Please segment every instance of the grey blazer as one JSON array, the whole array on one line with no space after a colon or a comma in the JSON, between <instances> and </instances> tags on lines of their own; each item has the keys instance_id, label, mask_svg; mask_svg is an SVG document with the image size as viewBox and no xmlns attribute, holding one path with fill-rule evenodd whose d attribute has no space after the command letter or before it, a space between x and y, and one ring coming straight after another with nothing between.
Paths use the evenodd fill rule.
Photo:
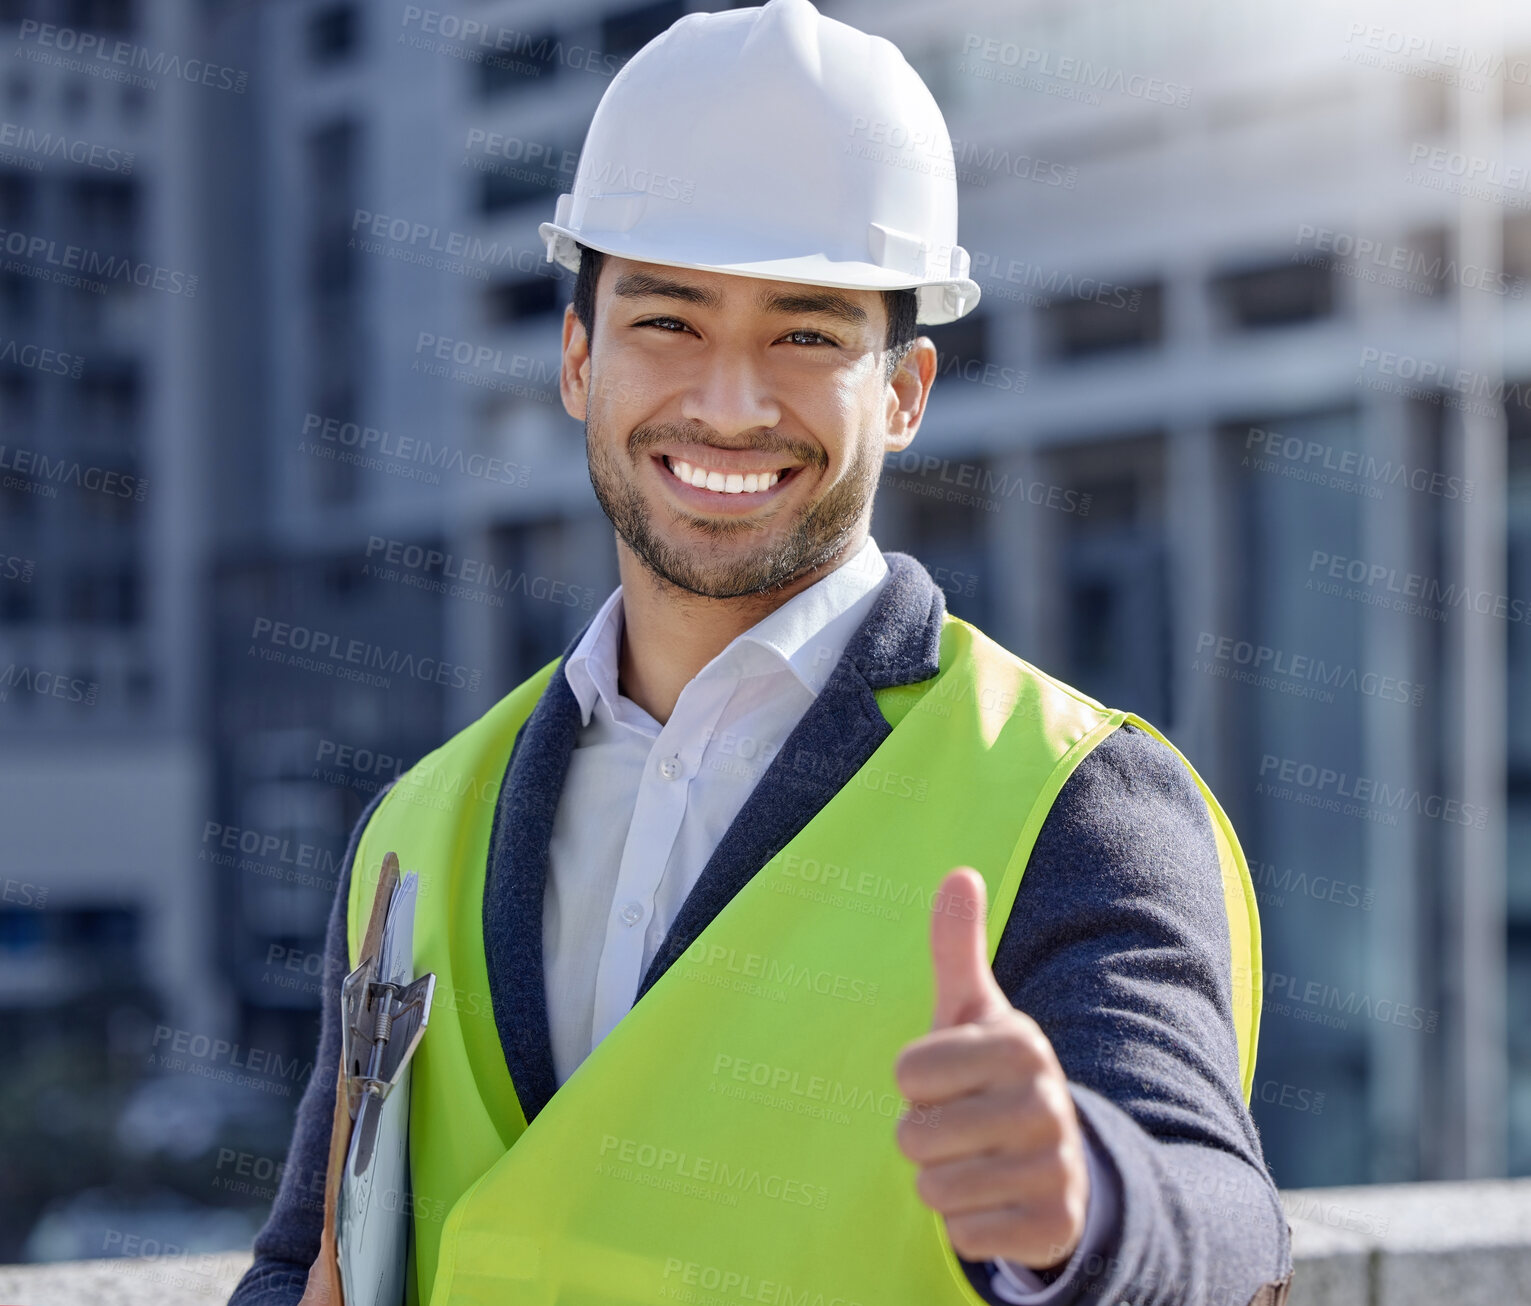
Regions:
<instances>
[{"instance_id":1,"label":"grey blazer","mask_svg":"<svg viewBox=\"0 0 1531 1306\"><path fill-rule=\"evenodd\" d=\"M1059 1302L1240 1306L1284 1303L1291 1276L1290 1231L1240 1087L1231 1000L1230 949L1218 858L1205 808L1192 778L1167 748L1145 733L1124 724L1087 756L1060 792L1037 838L992 967L1011 1003L1039 1022L1067 1075L1080 1122L1110 1169L1120 1211L1101 1253L1084 1258ZM826 804L891 732L872 691L935 676L945 597L924 566L908 554L888 551L890 577L830 677L719 842L641 983L641 998L739 889ZM581 717L562 670L556 671L517 739L499 795L491 839L483 914L492 1006L508 1067L528 1122L556 1092L543 977L542 903L551 827ZM230 1298L230 1306L290 1306L300 1299L322 1228L323 1190L339 1054L338 989L346 968L345 903L355 846L380 792L353 829L329 922L320 1041L272 1213L255 1239L255 1261ZM995 1302L984 1265L963 1263L978 1295Z\"/></svg>"}]
</instances>

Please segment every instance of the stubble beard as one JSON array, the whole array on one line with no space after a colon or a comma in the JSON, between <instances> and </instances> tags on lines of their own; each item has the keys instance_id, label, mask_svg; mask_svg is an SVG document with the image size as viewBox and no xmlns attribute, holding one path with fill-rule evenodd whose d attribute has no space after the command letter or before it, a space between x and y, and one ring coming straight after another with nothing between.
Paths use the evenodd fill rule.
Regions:
<instances>
[{"instance_id":1,"label":"stubble beard","mask_svg":"<svg viewBox=\"0 0 1531 1306\"><path fill-rule=\"evenodd\" d=\"M653 531L649 504L634 482L634 472L649 455L645 451L666 441L702 441L695 427L675 424L638 426L627 439L627 467L601 438L597 421L587 415L585 426L588 471L597 499L622 540L654 575L683 591L703 597L723 599L762 594L832 560L855 531L875 491L880 474L879 463L865 440L859 441L849 474L841 478L824 497L795 510L796 519L783 536L777 519L768 524L754 519L709 519L676 512L677 523L698 538L696 544L677 548ZM793 444L779 447L786 460L803 464L802 476L823 465L823 452L819 448ZM718 556L709 546L709 540L729 541L753 538L759 547L738 555Z\"/></svg>"}]
</instances>

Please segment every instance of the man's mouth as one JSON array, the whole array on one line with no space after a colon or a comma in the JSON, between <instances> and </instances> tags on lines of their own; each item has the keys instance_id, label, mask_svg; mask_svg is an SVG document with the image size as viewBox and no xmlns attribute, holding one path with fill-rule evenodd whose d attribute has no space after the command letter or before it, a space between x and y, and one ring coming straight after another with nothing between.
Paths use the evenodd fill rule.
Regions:
<instances>
[{"instance_id":1,"label":"man's mouth","mask_svg":"<svg viewBox=\"0 0 1531 1306\"><path fill-rule=\"evenodd\" d=\"M662 454L663 464L672 476L689 486L714 492L723 495L735 495L761 493L774 487L800 470L794 466L748 473L731 472L691 463Z\"/></svg>"}]
</instances>

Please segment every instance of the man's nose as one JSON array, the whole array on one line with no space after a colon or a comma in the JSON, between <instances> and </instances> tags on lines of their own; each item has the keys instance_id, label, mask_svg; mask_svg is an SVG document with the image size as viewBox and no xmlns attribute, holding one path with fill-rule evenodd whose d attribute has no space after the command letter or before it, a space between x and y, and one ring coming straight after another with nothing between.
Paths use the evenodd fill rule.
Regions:
<instances>
[{"instance_id":1,"label":"man's nose","mask_svg":"<svg viewBox=\"0 0 1531 1306\"><path fill-rule=\"evenodd\" d=\"M720 349L710 352L706 360L700 363L697 374L682 399L681 412L686 419L705 425L724 437L731 437L753 429L774 427L780 421L781 413L761 368L747 350Z\"/></svg>"}]
</instances>

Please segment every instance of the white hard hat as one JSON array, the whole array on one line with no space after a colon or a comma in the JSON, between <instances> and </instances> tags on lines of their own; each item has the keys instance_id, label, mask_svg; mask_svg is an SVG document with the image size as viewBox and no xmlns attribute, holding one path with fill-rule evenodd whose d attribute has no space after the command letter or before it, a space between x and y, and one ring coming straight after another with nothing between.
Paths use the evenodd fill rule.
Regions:
<instances>
[{"instance_id":1,"label":"white hard hat","mask_svg":"<svg viewBox=\"0 0 1531 1306\"><path fill-rule=\"evenodd\" d=\"M548 260L578 271L577 242L606 253L644 262L843 288L917 290L919 323L940 324L962 317L978 304L980 287L968 277L969 253L957 244L957 187L951 142L941 111L925 84L893 43L820 14L810 0L770 0L765 6L684 16L638 51L619 72L598 103L581 152L572 192L558 197L554 220L539 225Z\"/></svg>"}]
</instances>

